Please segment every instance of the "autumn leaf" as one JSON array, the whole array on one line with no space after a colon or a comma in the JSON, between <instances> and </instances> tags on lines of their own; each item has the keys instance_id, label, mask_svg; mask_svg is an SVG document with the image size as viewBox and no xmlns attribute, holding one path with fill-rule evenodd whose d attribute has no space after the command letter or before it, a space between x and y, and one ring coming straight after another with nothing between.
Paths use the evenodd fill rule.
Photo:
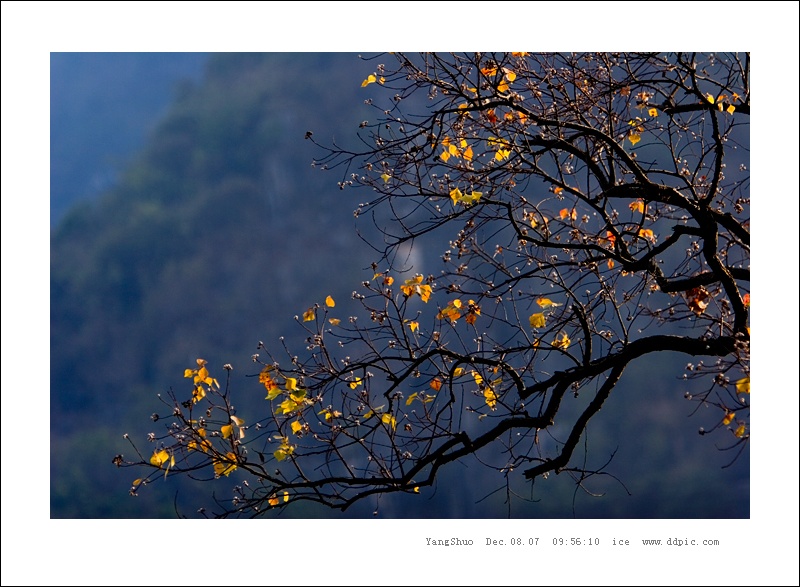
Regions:
<instances>
[{"instance_id":1,"label":"autumn leaf","mask_svg":"<svg viewBox=\"0 0 800 587\"><path fill-rule=\"evenodd\" d=\"M448 161L451 155L450 154L448 151L443 151L440 156L443 161L446 162Z\"/></svg>"},{"instance_id":2,"label":"autumn leaf","mask_svg":"<svg viewBox=\"0 0 800 587\"><path fill-rule=\"evenodd\" d=\"M512 52L512 56L517 57L523 57L528 55L530 53L526 52Z\"/></svg>"},{"instance_id":3,"label":"autumn leaf","mask_svg":"<svg viewBox=\"0 0 800 587\"><path fill-rule=\"evenodd\" d=\"M743 302L745 306L746 307L750 307L750 295L751 294L747 293L743 296Z\"/></svg>"},{"instance_id":4,"label":"autumn leaf","mask_svg":"<svg viewBox=\"0 0 800 587\"><path fill-rule=\"evenodd\" d=\"M381 421L385 424L391 426L392 430L396 430L396 420L394 416L390 413L385 413L381 415Z\"/></svg>"},{"instance_id":5,"label":"autumn leaf","mask_svg":"<svg viewBox=\"0 0 800 587\"><path fill-rule=\"evenodd\" d=\"M419 323L416 321L410 321L409 323L409 327L412 332L416 332L417 331L419 327Z\"/></svg>"},{"instance_id":6,"label":"autumn leaf","mask_svg":"<svg viewBox=\"0 0 800 587\"><path fill-rule=\"evenodd\" d=\"M637 199L636 201L629 203L629 207L632 212L645 213L645 205L643 200Z\"/></svg>"},{"instance_id":7,"label":"autumn leaf","mask_svg":"<svg viewBox=\"0 0 800 587\"><path fill-rule=\"evenodd\" d=\"M474 154L471 146L468 146L462 155L465 160L470 161L473 159Z\"/></svg>"},{"instance_id":8,"label":"autumn leaf","mask_svg":"<svg viewBox=\"0 0 800 587\"><path fill-rule=\"evenodd\" d=\"M297 390L297 380L296 378L288 377L285 382L285 389L291 392Z\"/></svg>"},{"instance_id":9,"label":"autumn leaf","mask_svg":"<svg viewBox=\"0 0 800 587\"><path fill-rule=\"evenodd\" d=\"M564 188L560 186L558 186L553 189L553 193L556 195L560 195L564 190Z\"/></svg>"},{"instance_id":10,"label":"autumn leaf","mask_svg":"<svg viewBox=\"0 0 800 587\"><path fill-rule=\"evenodd\" d=\"M268 499L268 502L270 506L276 506L279 504L279 500L276 494L272 494Z\"/></svg>"},{"instance_id":11,"label":"autumn leaf","mask_svg":"<svg viewBox=\"0 0 800 587\"><path fill-rule=\"evenodd\" d=\"M156 449L150 459L150 464L151 464L160 468L169 461L170 457L169 453L163 449L159 451Z\"/></svg>"},{"instance_id":12,"label":"autumn leaf","mask_svg":"<svg viewBox=\"0 0 800 587\"><path fill-rule=\"evenodd\" d=\"M423 279L423 275L418 275L413 278L405 281L405 284L400 286L403 293L406 297L411 297L415 293L419 295L423 302L427 303L432 293L432 289L430 285L422 284Z\"/></svg>"},{"instance_id":13,"label":"autumn leaf","mask_svg":"<svg viewBox=\"0 0 800 587\"><path fill-rule=\"evenodd\" d=\"M302 429L303 428L302 424L298 421L293 421L290 426L291 426L291 429L294 434L298 434Z\"/></svg>"},{"instance_id":14,"label":"autumn leaf","mask_svg":"<svg viewBox=\"0 0 800 587\"><path fill-rule=\"evenodd\" d=\"M712 94L708 93L705 95L706 99L710 104L714 104L716 100L714 96Z\"/></svg>"},{"instance_id":15,"label":"autumn leaf","mask_svg":"<svg viewBox=\"0 0 800 587\"><path fill-rule=\"evenodd\" d=\"M546 324L545 317L543 313L533 313L529 318L530 326L533 328L544 328Z\"/></svg>"},{"instance_id":16,"label":"autumn leaf","mask_svg":"<svg viewBox=\"0 0 800 587\"><path fill-rule=\"evenodd\" d=\"M571 209L571 210L565 208L559 211L559 215L562 221L570 217L573 221L577 219L577 213L575 208Z\"/></svg>"},{"instance_id":17,"label":"autumn leaf","mask_svg":"<svg viewBox=\"0 0 800 587\"><path fill-rule=\"evenodd\" d=\"M731 104L726 108L726 112L729 114L733 114L734 113L736 109L734 105L732 104Z\"/></svg>"},{"instance_id":18,"label":"autumn leaf","mask_svg":"<svg viewBox=\"0 0 800 587\"><path fill-rule=\"evenodd\" d=\"M710 298L710 294L705 287L700 286L700 287L693 288L685 292L685 296L689 307L693 312L699 315L703 313L708 305L708 299Z\"/></svg>"},{"instance_id":19,"label":"autumn leaf","mask_svg":"<svg viewBox=\"0 0 800 587\"><path fill-rule=\"evenodd\" d=\"M432 389L437 392L441 389L442 385L442 381L438 378L434 378L429 384Z\"/></svg>"},{"instance_id":20,"label":"autumn leaf","mask_svg":"<svg viewBox=\"0 0 800 587\"><path fill-rule=\"evenodd\" d=\"M569 346L571 342L570 338L568 337L566 333L562 333L561 338L557 338L553 341L552 346L559 349L566 350Z\"/></svg>"},{"instance_id":21,"label":"autumn leaf","mask_svg":"<svg viewBox=\"0 0 800 587\"><path fill-rule=\"evenodd\" d=\"M376 75L372 74L371 74L362 82L361 87L365 87L368 85L377 81L377 79Z\"/></svg>"},{"instance_id":22,"label":"autumn leaf","mask_svg":"<svg viewBox=\"0 0 800 587\"><path fill-rule=\"evenodd\" d=\"M484 380L481 374L477 371L473 370L471 373L476 384L478 385L482 385L484 381Z\"/></svg>"},{"instance_id":23,"label":"autumn leaf","mask_svg":"<svg viewBox=\"0 0 800 587\"><path fill-rule=\"evenodd\" d=\"M336 318L331 318L327 321L333 326L337 326L340 325L341 321L340 319Z\"/></svg>"},{"instance_id":24,"label":"autumn leaf","mask_svg":"<svg viewBox=\"0 0 800 587\"><path fill-rule=\"evenodd\" d=\"M743 393L750 394L750 377L748 376L743 378L736 381L736 387L737 393Z\"/></svg>"},{"instance_id":25,"label":"autumn leaf","mask_svg":"<svg viewBox=\"0 0 800 587\"><path fill-rule=\"evenodd\" d=\"M459 188L455 188L450 191L450 197L453 203L453 205L455 205L459 202L460 202L463 197L463 193L461 192Z\"/></svg>"},{"instance_id":26,"label":"autumn leaf","mask_svg":"<svg viewBox=\"0 0 800 587\"><path fill-rule=\"evenodd\" d=\"M507 82L511 82L515 81L516 77L516 73L511 70L504 68L505 76L505 78L509 81Z\"/></svg>"},{"instance_id":27,"label":"autumn leaf","mask_svg":"<svg viewBox=\"0 0 800 587\"><path fill-rule=\"evenodd\" d=\"M509 157L511 153L512 152L508 149L500 149L496 152L495 156L495 160L500 161L501 161Z\"/></svg>"},{"instance_id":28,"label":"autumn leaf","mask_svg":"<svg viewBox=\"0 0 800 587\"><path fill-rule=\"evenodd\" d=\"M503 80L502 78L497 87L498 92L503 93L507 92L509 90L509 86L508 82L504 79Z\"/></svg>"},{"instance_id":29,"label":"autumn leaf","mask_svg":"<svg viewBox=\"0 0 800 587\"><path fill-rule=\"evenodd\" d=\"M303 320L304 322L311 321L315 320L316 315L313 307L305 311L303 315Z\"/></svg>"},{"instance_id":30,"label":"autumn leaf","mask_svg":"<svg viewBox=\"0 0 800 587\"><path fill-rule=\"evenodd\" d=\"M410 395L409 396L406 400L405 405L408 406L417 398L418 394L418 393L415 392Z\"/></svg>"},{"instance_id":31,"label":"autumn leaf","mask_svg":"<svg viewBox=\"0 0 800 587\"><path fill-rule=\"evenodd\" d=\"M213 468L217 477L224 475L227 476L237 468L236 462L237 458L235 454L229 451L225 456L225 460L215 457L213 461ZM225 462L227 461L233 461L231 462Z\"/></svg>"},{"instance_id":32,"label":"autumn leaf","mask_svg":"<svg viewBox=\"0 0 800 587\"><path fill-rule=\"evenodd\" d=\"M632 132L630 132L628 136L628 138L632 145L636 145L641 139L640 134Z\"/></svg>"},{"instance_id":33,"label":"autumn leaf","mask_svg":"<svg viewBox=\"0 0 800 587\"><path fill-rule=\"evenodd\" d=\"M638 236L639 236L648 240L649 240L654 243L656 240L654 233L651 229L647 229L643 228L638 230Z\"/></svg>"},{"instance_id":34,"label":"autumn leaf","mask_svg":"<svg viewBox=\"0 0 800 587\"><path fill-rule=\"evenodd\" d=\"M289 443L289 437L278 437L281 441L279 448L273 453L277 461L281 461L285 460L288 456L292 455L295 447Z\"/></svg>"},{"instance_id":35,"label":"autumn leaf","mask_svg":"<svg viewBox=\"0 0 800 587\"><path fill-rule=\"evenodd\" d=\"M484 394L485 402L491 410L495 410L497 402L499 398L495 392L491 387L485 387Z\"/></svg>"},{"instance_id":36,"label":"autumn leaf","mask_svg":"<svg viewBox=\"0 0 800 587\"><path fill-rule=\"evenodd\" d=\"M735 416L735 412L727 412L722 421L723 425L727 426L728 425L732 422Z\"/></svg>"},{"instance_id":37,"label":"autumn leaf","mask_svg":"<svg viewBox=\"0 0 800 587\"><path fill-rule=\"evenodd\" d=\"M648 111L648 115L651 117L657 117L658 115L658 110L655 108L650 108Z\"/></svg>"},{"instance_id":38,"label":"autumn leaf","mask_svg":"<svg viewBox=\"0 0 800 587\"><path fill-rule=\"evenodd\" d=\"M536 301L537 305L544 309L561 306L562 304L554 302L547 298L538 298Z\"/></svg>"},{"instance_id":39,"label":"autumn leaf","mask_svg":"<svg viewBox=\"0 0 800 587\"><path fill-rule=\"evenodd\" d=\"M738 426L734 433L734 434L737 438L741 438L745 435L746 431L746 426L743 424Z\"/></svg>"},{"instance_id":40,"label":"autumn leaf","mask_svg":"<svg viewBox=\"0 0 800 587\"><path fill-rule=\"evenodd\" d=\"M328 295L325 300L326 306L329 307L335 307L335 302L333 298L329 295Z\"/></svg>"},{"instance_id":41,"label":"autumn leaf","mask_svg":"<svg viewBox=\"0 0 800 587\"><path fill-rule=\"evenodd\" d=\"M459 367L455 369L453 373L453 377L460 377L464 372L464 368L460 367Z\"/></svg>"},{"instance_id":42,"label":"autumn leaf","mask_svg":"<svg viewBox=\"0 0 800 587\"><path fill-rule=\"evenodd\" d=\"M351 389L357 389L355 388L362 384L362 380L360 377L356 377L355 379L348 384Z\"/></svg>"}]
</instances>

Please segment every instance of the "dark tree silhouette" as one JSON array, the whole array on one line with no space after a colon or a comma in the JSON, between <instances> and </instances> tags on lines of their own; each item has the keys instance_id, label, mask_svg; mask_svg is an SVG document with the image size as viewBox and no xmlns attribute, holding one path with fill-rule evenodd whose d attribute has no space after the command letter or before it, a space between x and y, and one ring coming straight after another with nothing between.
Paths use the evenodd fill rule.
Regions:
<instances>
[{"instance_id":1,"label":"dark tree silhouette","mask_svg":"<svg viewBox=\"0 0 800 587\"><path fill-rule=\"evenodd\" d=\"M575 455L588 427L632 362L672 352L692 357L684 377L697 380L691 400L711 408L700 432L722 435L721 447L738 454L747 447L749 407L749 54L592 54L485 53L481 54L395 54L372 60L364 85L377 120L361 124L362 151L323 145L317 165L339 174L341 189L366 188L371 198L354 212L381 229L371 278L352 294L364 309L360 316L338 317L333 298L322 301L297 318L307 337L303 353L259 346L257 378L267 394L262 413L236 414L230 384L219 385L203 359L184 374L191 382L184 394L170 394L168 426L153 453L115 462L149 468L131 491L159 475L242 476L233 499L217 502L216 515L251 515L306 499L344 510L365 496L393 492L418 492L433 484L441 467L472 455L501 477L520 476L530 479L566 471L579 484L602 469ZM426 276L406 269L420 253L438 247L442 271Z\"/></svg>"}]
</instances>

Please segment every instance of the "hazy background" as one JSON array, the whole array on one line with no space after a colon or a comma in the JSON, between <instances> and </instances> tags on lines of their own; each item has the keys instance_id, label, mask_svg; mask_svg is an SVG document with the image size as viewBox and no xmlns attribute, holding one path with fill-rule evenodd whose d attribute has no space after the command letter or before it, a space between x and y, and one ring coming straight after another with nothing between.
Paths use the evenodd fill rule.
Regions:
<instances>
[{"instance_id":1,"label":"hazy background","mask_svg":"<svg viewBox=\"0 0 800 587\"><path fill-rule=\"evenodd\" d=\"M176 506L190 516L212 491L212 484L190 484L176 477L147 486L136 499L127 494L137 470L119 470L110 463L116 453L132 453L121 434L128 433L147 452L146 434L164 425L149 420L161 408L156 395L183 384L182 373L198 357L207 358L218 374L223 363L234 364L234 391L256 410L263 400L258 384L244 376L258 372L249 360L259 339L272 346L280 335L296 341L293 317L330 293L347 313L349 293L369 277L370 250L356 235L352 210L370 194L337 189L338 174L311 168L312 157L320 154L303 135L310 129L319 141L354 145L358 123L373 114L362 104L368 93L359 84L376 67L352 54L264 54L52 53L51 58L51 456L50 515L55 518L172 517ZM595 459L617 452L606 471L616 476L633 495L609 477L587 485L599 498L577 491L566 475L516 487L522 494L540 501L511 505L514 517L748 518L749 514L749 451L725 470L733 455L716 450L715 440L696 434L703 417L689 418L694 405L684 401L681 380L685 357L667 356L635 363L588 430ZM479 467L448 466L432 497L395 496L353 507L346 516L373 516L439 518L494 518L508 515L503 491L484 499L503 482ZM282 515L312 517L340 514L300 504ZM440 251L424 251L420 262L431 268ZM369 237L373 232L368 220L357 225Z\"/></svg>"}]
</instances>

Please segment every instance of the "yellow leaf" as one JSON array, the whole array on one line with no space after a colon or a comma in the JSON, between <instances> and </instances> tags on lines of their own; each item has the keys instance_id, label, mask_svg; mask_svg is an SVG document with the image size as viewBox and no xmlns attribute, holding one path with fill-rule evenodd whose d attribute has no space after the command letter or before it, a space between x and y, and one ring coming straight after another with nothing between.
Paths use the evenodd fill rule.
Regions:
<instances>
[{"instance_id":1,"label":"yellow leaf","mask_svg":"<svg viewBox=\"0 0 800 587\"><path fill-rule=\"evenodd\" d=\"M557 338L555 339L552 344L553 347L558 348L565 350L568 348L571 342L570 338L568 337L566 333L562 333L561 339Z\"/></svg>"},{"instance_id":2,"label":"yellow leaf","mask_svg":"<svg viewBox=\"0 0 800 587\"><path fill-rule=\"evenodd\" d=\"M413 490L415 493L419 493L420 491L420 490L419 486L415 486L413 489Z\"/></svg>"},{"instance_id":3,"label":"yellow leaf","mask_svg":"<svg viewBox=\"0 0 800 587\"><path fill-rule=\"evenodd\" d=\"M463 194L460 190L459 188L455 188L451 190L449 194L451 199L453 203L453 205L455 205L463 199Z\"/></svg>"},{"instance_id":4,"label":"yellow leaf","mask_svg":"<svg viewBox=\"0 0 800 587\"><path fill-rule=\"evenodd\" d=\"M553 189L553 193L556 195L557 195L561 194L564 190L564 188L559 186L558 186Z\"/></svg>"},{"instance_id":5,"label":"yellow leaf","mask_svg":"<svg viewBox=\"0 0 800 587\"><path fill-rule=\"evenodd\" d=\"M739 379L736 383L736 387L737 393L743 393L750 394L750 380L749 376Z\"/></svg>"},{"instance_id":6,"label":"yellow leaf","mask_svg":"<svg viewBox=\"0 0 800 587\"><path fill-rule=\"evenodd\" d=\"M221 433L223 437L223 439L227 439L231 436L232 432L232 425L225 425L221 427Z\"/></svg>"},{"instance_id":7,"label":"yellow leaf","mask_svg":"<svg viewBox=\"0 0 800 587\"><path fill-rule=\"evenodd\" d=\"M613 268L615 265L615 263L613 259L608 259L607 263L608 269L613 269Z\"/></svg>"},{"instance_id":8,"label":"yellow leaf","mask_svg":"<svg viewBox=\"0 0 800 587\"><path fill-rule=\"evenodd\" d=\"M389 413L385 413L381 415L381 420L384 424L389 425L391 426L393 430L396 429L396 420L394 416Z\"/></svg>"},{"instance_id":9,"label":"yellow leaf","mask_svg":"<svg viewBox=\"0 0 800 587\"><path fill-rule=\"evenodd\" d=\"M517 57L523 57L528 55L530 53L526 52L512 52L512 56Z\"/></svg>"},{"instance_id":10,"label":"yellow leaf","mask_svg":"<svg viewBox=\"0 0 800 587\"><path fill-rule=\"evenodd\" d=\"M471 373L473 377L475 382L478 386L482 384L484 380L482 376L479 372L473 370Z\"/></svg>"},{"instance_id":11,"label":"yellow leaf","mask_svg":"<svg viewBox=\"0 0 800 587\"><path fill-rule=\"evenodd\" d=\"M268 502L270 506L276 506L279 504L279 500L277 496L274 494L269 497Z\"/></svg>"},{"instance_id":12,"label":"yellow leaf","mask_svg":"<svg viewBox=\"0 0 800 587\"><path fill-rule=\"evenodd\" d=\"M393 284L394 280L394 278L390 276L385 276L383 280L384 285L390 286Z\"/></svg>"},{"instance_id":13,"label":"yellow leaf","mask_svg":"<svg viewBox=\"0 0 800 587\"><path fill-rule=\"evenodd\" d=\"M197 358L199 359L196 359L196 362L199 367L202 367L206 365L207 363L207 361L201 358Z\"/></svg>"},{"instance_id":14,"label":"yellow leaf","mask_svg":"<svg viewBox=\"0 0 800 587\"><path fill-rule=\"evenodd\" d=\"M341 320L337 318L330 318L329 321L330 324L334 326L338 326L340 324Z\"/></svg>"},{"instance_id":15,"label":"yellow leaf","mask_svg":"<svg viewBox=\"0 0 800 587\"><path fill-rule=\"evenodd\" d=\"M406 399L405 405L411 405L411 404L418 395L416 392L412 394Z\"/></svg>"},{"instance_id":16,"label":"yellow leaf","mask_svg":"<svg viewBox=\"0 0 800 587\"><path fill-rule=\"evenodd\" d=\"M333 298L329 295L328 295L325 300L326 306L331 307L335 307L335 302Z\"/></svg>"},{"instance_id":17,"label":"yellow leaf","mask_svg":"<svg viewBox=\"0 0 800 587\"><path fill-rule=\"evenodd\" d=\"M746 430L746 426L743 424L739 426L738 426L734 433L734 435L738 438L742 438L745 434Z\"/></svg>"},{"instance_id":18,"label":"yellow leaf","mask_svg":"<svg viewBox=\"0 0 800 587\"><path fill-rule=\"evenodd\" d=\"M714 104L716 100L714 96L712 94L708 93L706 95L706 99L709 103Z\"/></svg>"},{"instance_id":19,"label":"yellow leaf","mask_svg":"<svg viewBox=\"0 0 800 587\"><path fill-rule=\"evenodd\" d=\"M302 429L303 428L302 424L298 421L293 421L291 424L291 429L294 434L298 434Z\"/></svg>"},{"instance_id":20,"label":"yellow leaf","mask_svg":"<svg viewBox=\"0 0 800 587\"><path fill-rule=\"evenodd\" d=\"M155 450L150 460L151 464L160 468L169 461L169 454L166 450L162 449L161 451Z\"/></svg>"},{"instance_id":21,"label":"yellow leaf","mask_svg":"<svg viewBox=\"0 0 800 587\"><path fill-rule=\"evenodd\" d=\"M484 395L486 404L488 405L490 409L495 410L498 398L497 394L488 386L484 391Z\"/></svg>"},{"instance_id":22,"label":"yellow leaf","mask_svg":"<svg viewBox=\"0 0 800 587\"><path fill-rule=\"evenodd\" d=\"M413 332L417 331L419 324L417 321L411 321L409 324L410 330Z\"/></svg>"},{"instance_id":23,"label":"yellow leaf","mask_svg":"<svg viewBox=\"0 0 800 587\"><path fill-rule=\"evenodd\" d=\"M535 313L530 316L529 320L531 328L544 328L546 324L546 320L543 313Z\"/></svg>"},{"instance_id":24,"label":"yellow leaf","mask_svg":"<svg viewBox=\"0 0 800 587\"><path fill-rule=\"evenodd\" d=\"M501 161L509 157L511 152L509 149L501 149L496 152L495 157L496 160Z\"/></svg>"},{"instance_id":25,"label":"yellow leaf","mask_svg":"<svg viewBox=\"0 0 800 587\"><path fill-rule=\"evenodd\" d=\"M376 82L377 78L374 74L371 74L362 82L361 87L365 87L370 84Z\"/></svg>"},{"instance_id":26,"label":"yellow leaf","mask_svg":"<svg viewBox=\"0 0 800 587\"><path fill-rule=\"evenodd\" d=\"M294 446L290 445L288 437L281 437L281 444L279 448L273 453L275 457L278 461L283 461L294 452Z\"/></svg>"},{"instance_id":27,"label":"yellow leaf","mask_svg":"<svg viewBox=\"0 0 800 587\"><path fill-rule=\"evenodd\" d=\"M463 154L463 158L468 161L471 161L473 158L473 151L471 146L468 146L464 152Z\"/></svg>"},{"instance_id":28,"label":"yellow leaf","mask_svg":"<svg viewBox=\"0 0 800 587\"><path fill-rule=\"evenodd\" d=\"M644 201L640 199L637 200L629 204L629 208L634 212L645 213L645 208Z\"/></svg>"},{"instance_id":29,"label":"yellow leaf","mask_svg":"<svg viewBox=\"0 0 800 587\"><path fill-rule=\"evenodd\" d=\"M731 104L726 108L727 113L732 114L733 114L736 108L735 107L733 104Z\"/></svg>"},{"instance_id":30,"label":"yellow leaf","mask_svg":"<svg viewBox=\"0 0 800 587\"><path fill-rule=\"evenodd\" d=\"M510 70L506 70L505 77L509 82L511 82L515 81L516 77L516 73Z\"/></svg>"},{"instance_id":31,"label":"yellow leaf","mask_svg":"<svg viewBox=\"0 0 800 587\"><path fill-rule=\"evenodd\" d=\"M628 138L632 145L634 145L638 143L641 139L639 134L638 133L630 132Z\"/></svg>"},{"instance_id":32,"label":"yellow leaf","mask_svg":"<svg viewBox=\"0 0 800 587\"><path fill-rule=\"evenodd\" d=\"M285 389L289 391L293 391L297 389L297 380L296 378L288 377L286 380L285 385Z\"/></svg>"},{"instance_id":33,"label":"yellow leaf","mask_svg":"<svg viewBox=\"0 0 800 587\"><path fill-rule=\"evenodd\" d=\"M651 241L651 242L655 242L656 239L654 234L652 230L650 229L640 229L637 234L641 237Z\"/></svg>"},{"instance_id":34,"label":"yellow leaf","mask_svg":"<svg viewBox=\"0 0 800 587\"><path fill-rule=\"evenodd\" d=\"M502 80L501 80L497 87L498 92L504 93L508 91L509 87L509 86L508 82L504 79Z\"/></svg>"},{"instance_id":35,"label":"yellow leaf","mask_svg":"<svg viewBox=\"0 0 800 587\"><path fill-rule=\"evenodd\" d=\"M723 425L727 426L728 425L732 422L735 416L735 412L728 412L723 419Z\"/></svg>"},{"instance_id":36,"label":"yellow leaf","mask_svg":"<svg viewBox=\"0 0 800 587\"><path fill-rule=\"evenodd\" d=\"M423 302L427 303L432 293L432 289L430 285L421 285L418 292Z\"/></svg>"},{"instance_id":37,"label":"yellow leaf","mask_svg":"<svg viewBox=\"0 0 800 587\"><path fill-rule=\"evenodd\" d=\"M447 151L443 151L440 156L443 161L446 162L447 162L450 157L450 153Z\"/></svg>"},{"instance_id":38,"label":"yellow leaf","mask_svg":"<svg viewBox=\"0 0 800 587\"><path fill-rule=\"evenodd\" d=\"M554 302L547 298L540 298L535 301L540 307L546 309L550 307L557 307L562 305L562 304Z\"/></svg>"},{"instance_id":39,"label":"yellow leaf","mask_svg":"<svg viewBox=\"0 0 800 587\"><path fill-rule=\"evenodd\" d=\"M657 117L658 115L658 110L655 108L650 108L648 111L648 115L651 117Z\"/></svg>"},{"instance_id":40,"label":"yellow leaf","mask_svg":"<svg viewBox=\"0 0 800 587\"><path fill-rule=\"evenodd\" d=\"M288 502L289 500L289 493L288 491L284 491L283 498L284 503ZM381 79L383 79L382 77Z\"/></svg>"},{"instance_id":41,"label":"yellow leaf","mask_svg":"<svg viewBox=\"0 0 800 587\"><path fill-rule=\"evenodd\" d=\"M440 379L436 378L435 378L429 384L432 389L437 392L441 389L442 385L442 381Z\"/></svg>"},{"instance_id":42,"label":"yellow leaf","mask_svg":"<svg viewBox=\"0 0 800 587\"><path fill-rule=\"evenodd\" d=\"M389 183L387 182L391 179L391 175L387 174L388 173L384 173L380 176L384 181L385 183Z\"/></svg>"},{"instance_id":43,"label":"yellow leaf","mask_svg":"<svg viewBox=\"0 0 800 587\"><path fill-rule=\"evenodd\" d=\"M214 471L217 476L223 475L227 476L238 467L235 463L237 458L234 453L228 452L225 456L228 461L234 461L232 462L226 462L215 457L213 464Z\"/></svg>"},{"instance_id":44,"label":"yellow leaf","mask_svg":"<svg viewBox=\"0 0 800 587\"><path fill-rule=\"evenodd\" d=\"M565 208L559 211L559 215L562 220L569 218L573 220L577 220L577 213L575 207L571 210Z\"/></svg>"},{"instance_id":45,"label":"yellow leaf","mask_svg":"<svg viewBox=\"0 0 800 587\"><path fill-rule=\"evenodd\" d=\"M362 379L358 377L356 379L352 381L348 384L351 389L355 389L358 385L362 384Z\"/></svg>"},{"instance_id":46,"label":"yellow leaf","mask_svg":"<svg viewBox=\"0 0 800 587\"><path fill-rule=\"evenodd\" d=\"M184 373L184 377L186 378L193 377L197 370L185 369Z\"/></svg>"},{"instance_id":47,"label":"yellow leaf","mask_svg":"<svg viewBox=\"0 0 800 587\"><path fill-rule=\"evenodd\" d=\"M136 487L142 483L142 479L140 478L136 479L135 479L132 484L133 487Z\"/></svg>"},{"instance_id":48,"label":"yellow leaf","mask_svg":"<svg viewBox=\"0 0 800 587\"><path fill-rule=\"evenodd\" d=\"M454 370L453 377L457 377L461 376L464 372L464 369L461 367L459 367Z\"/></svg>"},{"instance_id":49,"label":"yellow leaf","mask_svg":"<svg viewBox=\"0 0 800 587\"><path fill-rule=\"evenodd\" d=\"M315 312L314 308L309 308L308 310L304 312L303 316L303 320L304 322L311 321L315 320Z\"/></svg>"}]
</instances>

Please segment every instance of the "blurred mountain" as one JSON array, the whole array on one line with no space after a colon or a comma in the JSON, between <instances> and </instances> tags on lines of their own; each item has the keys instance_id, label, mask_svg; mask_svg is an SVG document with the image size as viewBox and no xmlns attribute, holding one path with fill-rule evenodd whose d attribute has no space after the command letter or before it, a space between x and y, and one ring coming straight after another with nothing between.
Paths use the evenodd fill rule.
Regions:
<instances>
[{"instance_id":1,"label":"blurred mountain","mask_svg":"<svg viewBox=\"0 0 800 587\"><path fill-rule=\"evenodd\" d=\"M208 53L51 53L51 226L56 225L70 207L80 200L96 197L113 185L130 157L143 146L147 137L177 95L200 78Z\"/></svg>"},{"instance_id":2,"label":"blurred mountain","mask_svg":"<svg viewBox=\"0 0 800 587\"><path fill-rule=\"evenodd\" d=\"M356 147L358 123L370 115L360 81L376 67L351 54L230 54L211 55L198 82L181 83L164 115L146 136L143 146L97 198L80 198L53 228L51 246L51 518L171 517L208 495L212 487L172 477L131 499L127 493L136 471L122 471L110 464L114 454L132 452L122 434L126 432L147 451L146 435L163 424L150 422L150 414L165 410L157 395L185 385L182 371L203 356L219 378L223 362L233 364L232 385L242 407L263 405L263 394L248 376L257 372L250 359L261 339L271 348L285 334L289 348L303 348L293 317L332 294L343 317L355 313L350 294L370 273L371 252L353 228L353 212L364 193L338 190L341 171L320 172L309 165L319 151L303 137L309 129L320 142ZM724 472L719 468L731 459L700 439L676 381L682 367L680 357L666 357L630 369L642 375L617 388L590 432L600 455L616 453L613 470L634 496L612 477L600 477L598 492L608 491L609 498L593 498L580 492L566 475L536 484L534 493L525 482L513 489L537 501L513 507L512 515L534 517L743 517L749 516L749 463L746 456ZM504 490L482 500L496 487L481 480L477 463L450 466L430 499L401 496L383 500L380 511L387 517L503 517L507 513ZM53 128L53 165L70 168L66 148ZM325 516L332 512L297 507L286 512L287 516ZM371 516L375 503L354 507L347 516ZM99 129L113 136L117 123L105 118ZM65 108L54 90L53 113ZM52 79L64 75L54 57ZM665 421L673 427L674 436L664 438ZM358 228L369 238L369 222L360 222ZM97 177L115 177L113 166Z\"/></svg>"}]
</instances>

